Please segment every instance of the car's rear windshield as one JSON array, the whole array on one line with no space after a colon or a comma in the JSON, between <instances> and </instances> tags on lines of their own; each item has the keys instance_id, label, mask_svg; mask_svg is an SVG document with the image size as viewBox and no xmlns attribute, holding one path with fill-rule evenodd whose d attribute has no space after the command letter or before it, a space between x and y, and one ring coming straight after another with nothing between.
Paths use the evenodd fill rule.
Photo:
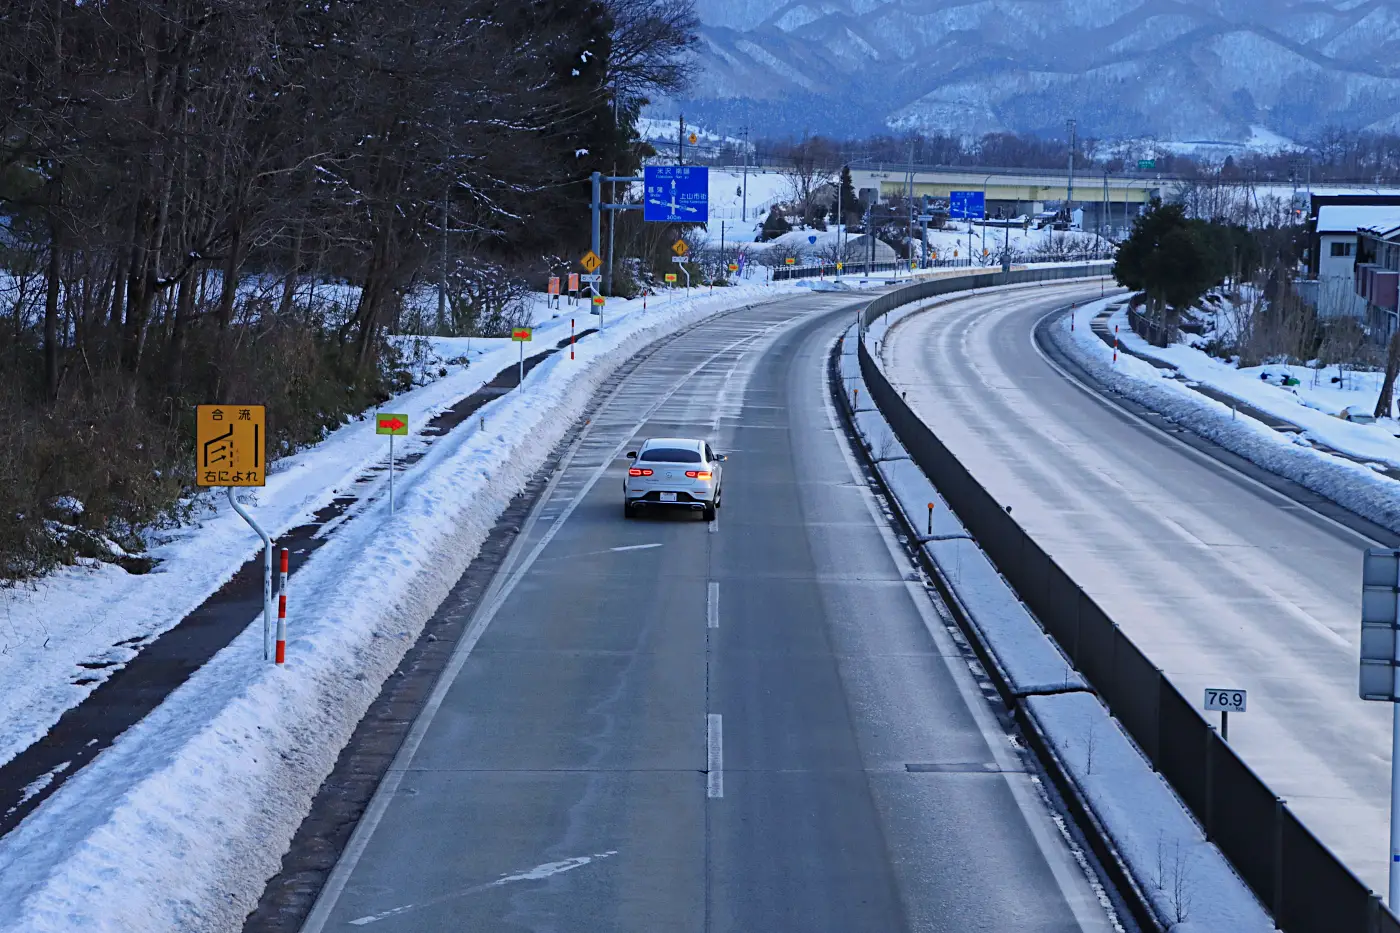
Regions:
<instances>
[{"instance_id":1,"label":"car's rear windshield","mask_svg":"<svg viewBox=\"0 0 1400 933\"><path fill-rule=\"evenodd\" d=\"M701 456L697 450L687 449L658 447L647 449L641 453L639 459L648 462L697 463L703 462Z\"/></svg>"}]
</instances>

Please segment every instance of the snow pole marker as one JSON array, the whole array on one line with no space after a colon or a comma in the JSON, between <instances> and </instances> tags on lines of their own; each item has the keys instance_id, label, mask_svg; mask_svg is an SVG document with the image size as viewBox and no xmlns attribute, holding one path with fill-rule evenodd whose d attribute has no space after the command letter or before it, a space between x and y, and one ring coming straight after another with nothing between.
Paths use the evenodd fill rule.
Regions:
<instances>
[{"instance_id":1,"label":"snow pole marker","mask_svg":"<svg viewBox=\"0 0 1400 933\"><path fill-rule=\"evenodd\" d=\"M928 519L927 534L931 537L933 528L933 517L935 506L934 502L928 502Z\"/></svg>"},{"instance_id":2,"label":"snow pole marker","mask_svg":"<svg viewBox=\"0 0 1400 933\"><path fill-rule=\"evenodd\" d=\"M276 632L275 663L280 666L285 663L287 598L287 587L289 564L289 552L288 548L282 548L280 556L279 599L278 618Z\"/></svg>"}]
</instances>

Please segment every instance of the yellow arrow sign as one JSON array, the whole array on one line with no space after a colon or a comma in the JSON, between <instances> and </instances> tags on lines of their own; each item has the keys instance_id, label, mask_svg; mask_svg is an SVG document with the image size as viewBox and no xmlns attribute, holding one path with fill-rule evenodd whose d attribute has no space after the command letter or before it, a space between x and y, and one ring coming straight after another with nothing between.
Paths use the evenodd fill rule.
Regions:
<instances>
[{"instance_id":1,"label":"yellow arrow sign","mask_svg":"<svg viewBox=\"0 0 1400 933\"><path fill-rule=\"evenodd\" d=\"M678 256L684 256L689 252L689 248L684 240L677 240L672 247L673 252Z\"/></svg>"},{"instance_id":2,"label":"yellow arrow sign","mask_svg":"<svg viewBox=\"0 0 1400 933\"><path fill-rule=\"evenodd\" d=\"M601 260L596 253L591 250L581 258L580 263L587 272L591 274L601 265Z\"/></svg>"}]
</instances>

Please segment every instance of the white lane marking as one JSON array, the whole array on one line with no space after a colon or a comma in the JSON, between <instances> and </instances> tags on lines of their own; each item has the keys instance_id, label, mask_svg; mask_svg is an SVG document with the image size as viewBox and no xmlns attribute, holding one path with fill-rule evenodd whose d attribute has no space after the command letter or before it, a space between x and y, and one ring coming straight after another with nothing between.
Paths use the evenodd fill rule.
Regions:
<instances>
[{"instance_id":1,"label":"white lane marking","mask_svg":"<svg viewBox=\"0 0 1400 933\"><path fill-rule=\"evenodd\" d=\"M541 495L537 511L533 511L492 582L480 612L462 638L374 794L301 929L301 933L321 933L384 816L427 731L470 654L510 594L581 503L621 455L631 437L630 433L618 443L600 445L611 450L525 557L515 566L519 548L523 548L536 522L575 455L591 435L586 427ZM633 433L698 373L720 356L759 336L762 332L739 338L715 352L680 377L640 418L623 419ZM603 411L620 398L627 385L626 378L600 406ZM770 325L769 329L797 321L797 317Z\"/></svg>"},{"instance_id":2,"label":"white lane marking","mask_svg":"<svg viewBox=\"0 0 1400 933\"><path fill-rule=\"evenodd\" d=\"M351 925L362 926L415 910L444 903L459 898L516 882L542 880L576 869L617 854L616 849L605 852L541 864L526 871L505 875L495 881L470 887L462 890L414 904L405 905L348 921Z\"/></svg>"},{"instance_id":3,"label":"white lane marking","mask_svg":"<svg viewBox=\"0 0 1400 933\"><path fill-rule=\"evenodd\" d=\"M1009 750L1009 740L971 676L961 652L939 618L922 583L908 581L904 585L941 658L1000 770L1008 788L1080 929L1086 933L1123 930L1109 899L1064 827L1056 823L1043 799L1036 796L1027 775L1014 773L1022 767ZM896 568L906 566L909 559L894 539L894 534L858 468L847 437L838 422L835 409L822 372L822 395L827 416L859 493Z\"/></svg>"},{"instance_id":4,"label":"white lane marking","mask_svg":"<svg viewBox=\"0 0 1400 933\"><path fill-rule=\"evenodd\" d=\"M723 786L722 718L719 714L707 714L707 797L713 799L722 798L724 795Z\"/></svg>"},{"instance_id":5,"label":"white lane marking","mask_svg":"<svg viewBox=\"0 0 1400 933\"><path fill-rule=\"evenodd\" d=\"M613 552L623 552L657 548L664 547L663 543L650 543L646 544L615 547L608 549Z\"/></svg>"},{"instance_id":6,"label":"white lane marking","mask_svg":"<svg viewBox=\"0 0 1400 933\"><path fill-rule=\"evenodd\" d=\"M719 625L719 582L712 581L707 584L707 627L711 629L717 629Z\"/></svg>"}]
</instances>

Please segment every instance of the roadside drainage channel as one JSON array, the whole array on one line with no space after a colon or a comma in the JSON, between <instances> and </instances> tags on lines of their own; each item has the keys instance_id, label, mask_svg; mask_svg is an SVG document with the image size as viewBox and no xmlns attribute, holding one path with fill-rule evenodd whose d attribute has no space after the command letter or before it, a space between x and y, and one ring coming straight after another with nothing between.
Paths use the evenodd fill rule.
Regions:
<instances>
[{"instance_id":1,"label":"roadside drainage channel","mask_svg":"<svg viewBox=\"0 0 1400 933\"><path fill-rule=\"evenodd\" d=\"M1174 365L1127 348L1118 343L1118 351L1147 363L1164 372L1170 372L1174 378L1196 393L1230 407L1240 415L1253 419L1280 433L1293 435L1305 441L1306 445L1317 451L1366 467L1371 471L1400 482L1400 469L1338 450L1307 436L1303 427L1262 410L1221 390L1192 381ZM1110 331L1107 321L1114 314L1123 309L1123 305L1117 304L1098 314L1091 323L1091 331L1109 346L1115 346L1115 335Z\"/></svg>"},{"instance_id":2,"label":"roadside drainage channel","mask_svg":"<svg viewBox=\"0 0 1400 933\"><path fill-rule=\"evenodd\" d=\"M228 581L170 629L152 638L128 639L114 646L140 652L128 662L113 662L97 659L76 665L83 671L73 683L83 685L94 682L103 670L112 674L81 702L65 712L47 734L0 767L0 836L9 832L129 728L141 720L262 613L263 560L260 548ZM289 568L293 575L339 528L356 517L372 501L382 484L375 482L386 467L369 466L345 492L314 513L311 521L286 531L274 540L274 547L289 549ZM462 425L482 407L520 385L520 363L512 363L476 391L433 417L420 433L423 443L398 463L410 465L423 458L432 442ZM569 338L549 350L524 359L525 375L550 356L570 346ZM594 328L575 334L575 341L597 332Z\"/></svg>"}]
</instances>

